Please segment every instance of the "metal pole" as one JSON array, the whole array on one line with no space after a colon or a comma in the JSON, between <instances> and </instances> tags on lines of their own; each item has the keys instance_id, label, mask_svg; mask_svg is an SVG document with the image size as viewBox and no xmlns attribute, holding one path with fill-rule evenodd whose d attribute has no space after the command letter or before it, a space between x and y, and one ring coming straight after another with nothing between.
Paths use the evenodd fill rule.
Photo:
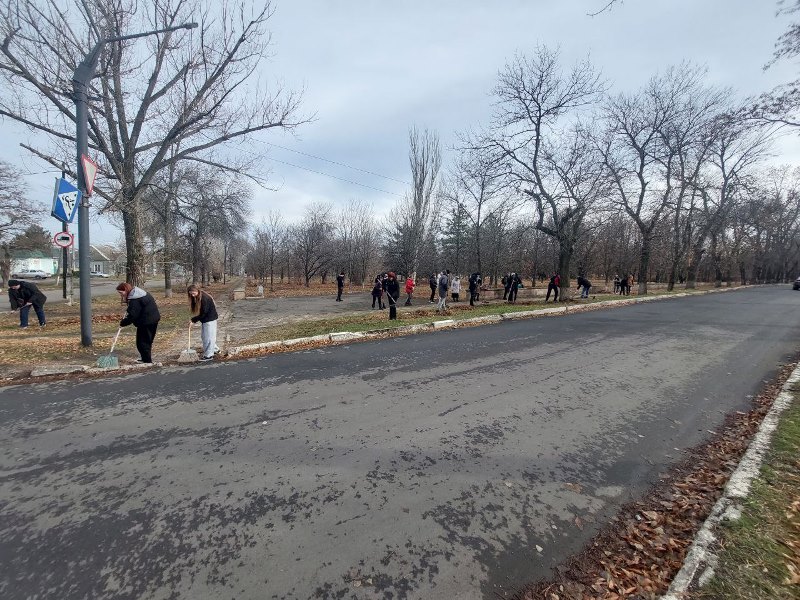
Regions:
<instances>
[{"instance_id":1,"label":"metal pole","mask_svg":"<svg viewBox=\"0 0 800 600\"><path fill-rule=\"evenodd\" d=\"M89 214L89 206L82 163L82 156L88 154L88 124L87 87L94 73L100 48L98 43L76 70L73 79L74 100L76 111L77 186L81 193L81 200L78 210L78 243L81 335L81 344L87 347L92 346L90 259Z\"/></svg>"},{"instance_id":2,"label":"metal pole","mask_svg":"<svg viewBox=\"0 0 800 600\"><path fill-rule=\"evenodd\" d=\"M63 281L62 282L62 295L63 299L67 299L67 277L68 255L68 247L65 246L62 250L62 260L61 264ZM62 222L62 232L68 232L68 225L66 222ZM66 177L66 166L62 164L62 170L61 175L62 179Z\"/></svg>"},{"instance_id":3,"label":"metal pole","mask_svg":"<svg viewBox=\"0 0 800 600\"><path fill-rule=\"evenodd\" d=\"M67 278L68 256L68 248L64 247L62 250L62 275L63 279L62 284L62 295L63 299L67 299ZM62 223L62 232L68 232L68 227L67 223Z\"/></svg>"}]
</instances>

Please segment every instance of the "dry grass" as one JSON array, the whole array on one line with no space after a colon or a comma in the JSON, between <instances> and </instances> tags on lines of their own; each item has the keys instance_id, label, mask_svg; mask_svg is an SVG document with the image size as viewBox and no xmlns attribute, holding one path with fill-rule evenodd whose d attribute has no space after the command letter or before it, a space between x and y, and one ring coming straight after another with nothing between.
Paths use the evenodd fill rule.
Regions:
<instances>
[{"instance_id":1,"label":"dry grass","mask_svg":"<svg viewBox=\"0 0 800 600\"><path fill-rule=\"evenodd\" d=\"M236 342L244 345L319 335L335 332L360 332L378 329L388 329L446 319L461 320L484 316L506 314L565 305L561 303L545 303L542 298L519 300L514 305L501 300L480 303L474 307L470 307L468 302L450 303L447 311L443 313L437 312L433 305L424 309L415 308L410 310L402 306L402 301L398 309L398 318L392 321L388 320L388 310L375 310L355 315L321 318L266 328L245 339ZM571 307L590 305L608 300L632 299L636 296L622 297L612 294L596 294L587 299L574 299L566 304ZM651 295L672 295L680 292L664 292Z\"/></svg>"},{"instance_id":2,"label":"dry grass","mask_svg":"<svg viewBox=\"0 0 800 600\"><path fill-rule=\"evenodd\" d=\"M45 303L47 326L42 331L38 328L35 314L32 310L29 316L30 328L19 329L19 312L0 312L0 368L7 377L27 372L38 366L60 364L74 364L93 365L99 356L109 351L125 309L116 293L92 298L92 327L93 347L87 348L80 344L80 310L77 300L71 307L64 303ZM161 318L154 348L154 360L173 359L181 346L185 347L187 325L190 317L187 299L182 293L166 299L157 290L154 294L161 314ZM115 350L123 362L134 360L139 357L135 345L135 328L130 326L123 329ZM222 299L227 291L222 285L213 285L206 289L218 299Z\"/></svg>"},{"instance_id":3,"label":"dry grass","mask_svg":"<svg viewBox=\"0 0 800 600\"><path fill-rule=\"evenodd\" d=\"M795 394L795 406L785 414L775 435L771 450L746 502L740 520L723 525L720 561L715 576L705 588L695 594L694 598L758 600L767 598L775 600L800 598L800 457L800 405L796 404L800 394Z\"/></svg>"}]
</instances>

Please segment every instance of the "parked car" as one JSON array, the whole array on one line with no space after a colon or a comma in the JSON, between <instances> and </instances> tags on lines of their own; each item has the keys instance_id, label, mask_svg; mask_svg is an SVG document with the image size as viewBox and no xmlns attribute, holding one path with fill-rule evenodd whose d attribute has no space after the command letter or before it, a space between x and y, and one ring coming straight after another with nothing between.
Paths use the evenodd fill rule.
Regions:
<instances>
[{"instance_id":1,"label":"parked car","mask_svg":"<svg viewBox=\"0 0 800 600\"><path fill-rule=\"evenodd\" d=\"M92 277L109 278L109 275L105 273L99 272L92 272L91 274L91 278Z\"/></svg>"},{"instance_id":2,"label":"parked car","mask_svg":"<svg viewBox=\"0 0 800 600\"><path fill-rule=\"evenodd\" d=\"M16 273L11 273L11 278L20 279L46 279L50 275L43 271L39 270L23 270Z\"/></svg>"},{"instance_id":3,"label":"parked car","mask_svg":"<svg viewBox=\"0 0 800 600\"><path fill-rule=\"evenodd\" d=\"M793 290L800 290L800 277L798 277L794 282L793 286Z\"/></svg>"}]
</instances>

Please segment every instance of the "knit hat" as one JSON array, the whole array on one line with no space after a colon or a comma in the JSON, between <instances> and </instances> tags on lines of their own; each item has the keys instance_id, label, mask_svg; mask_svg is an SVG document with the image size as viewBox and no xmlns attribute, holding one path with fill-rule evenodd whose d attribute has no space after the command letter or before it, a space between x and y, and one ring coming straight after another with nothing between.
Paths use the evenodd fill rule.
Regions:
<instances>
[{"instance_id":1,"label":"knit hat","mask_svg":"<svg viewBox=\"0 0 800 600\"><path fill-rule=\"evenodd\" d=\"M8 279L7 286L10 287L19 285L22 283L18 280L14 279L10 279L9 281Z\"/></svg>"}]
</instances>

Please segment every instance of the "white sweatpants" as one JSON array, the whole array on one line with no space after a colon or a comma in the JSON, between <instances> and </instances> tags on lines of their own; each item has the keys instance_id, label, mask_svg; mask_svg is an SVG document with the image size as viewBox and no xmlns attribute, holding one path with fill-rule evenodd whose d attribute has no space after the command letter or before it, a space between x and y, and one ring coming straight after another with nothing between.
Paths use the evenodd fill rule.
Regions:
<instances>
[{"instance_id":1,"label":"white sweatpants","mask_svg":"<svg viewBox=\"0 0 800 600\"><path fill-rule=\"evenodd\" d=\"M217 329L217 320L213 320L205 323L201 323L201 336L203 348L203 357L214 357L215 352L219 350L216 343Z\"/></svg>"}]
</instances>

